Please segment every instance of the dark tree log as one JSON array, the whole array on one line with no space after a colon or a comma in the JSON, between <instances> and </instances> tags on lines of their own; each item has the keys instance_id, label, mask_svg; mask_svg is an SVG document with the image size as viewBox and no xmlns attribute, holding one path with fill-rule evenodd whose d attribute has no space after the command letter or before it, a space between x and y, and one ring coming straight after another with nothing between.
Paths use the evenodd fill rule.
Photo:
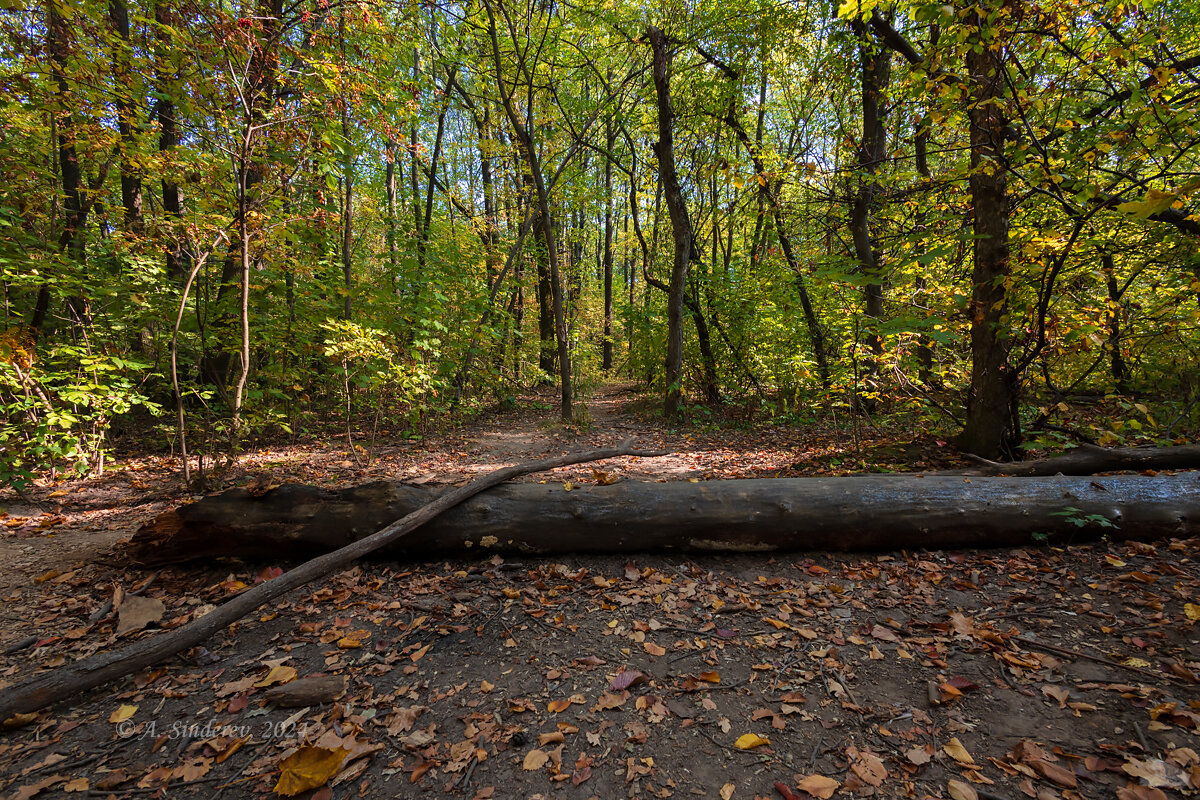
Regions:
<instances>
[{"instance_id":1,"label":"dark tree log","mask_svg":"<svg viewBox=\"0 0 1200 800\"><path fill-rule=\"evenodd\" d=\"M1106 448L1089 444L1082 444L1062 455L1023 462L1003 463L974 457L981 467L954 474L1027 477L1062 475L1085 476L1103 472L1157 470L1187 470L1200 469L1200 445L1154 448Z\"/></svg>"},{"instance_id":2,"label":"dark tree log","mask_svg":"<svg viewBox=\"0 0 1200 800\"><path fill-rule=\"evenodd\" d=\"M139 640L125 648L93 656L0 691L0 720L6 720L15 714L29 713L155 664L201 642L266 603L310 582L347 566L363 556L392 543L463 501L511 478L564 466L620 456L663 455L630 449L624 444L618 447L564 455L499 469L443 494L430 502L415 507L401 518L389 516L372 532L361 531L349 545L312 559L273 579L257 585L203 616L175 629Z\"/></svg>"},{"instance_id":3,"label":"dark tree log","mask_svg":"<svg viewBox=\"0 0 1200 800\"><path fill-rule=\"evenodd\" d=\"M1030 544L1042 533L1061 541L1099 535L1135 539L1190 535L1200 531L1200 474L1090 478L1029 478L911 475L657 483L627 482L565 490L561 483L509 485L456 507L403 541L391 553L517 552L758 551L816 549L841 550L992 547ZM256 558L301 557L339 547L430 501L433 491L388 481L339 490L289 484L255 498L244 489L234 489L167 513L145 526L131 542L131 556L144 564L155 565L228 555ZM1093 514L1113 522L1117 529L1096 525Z\"/></svg>"}]
</instances>

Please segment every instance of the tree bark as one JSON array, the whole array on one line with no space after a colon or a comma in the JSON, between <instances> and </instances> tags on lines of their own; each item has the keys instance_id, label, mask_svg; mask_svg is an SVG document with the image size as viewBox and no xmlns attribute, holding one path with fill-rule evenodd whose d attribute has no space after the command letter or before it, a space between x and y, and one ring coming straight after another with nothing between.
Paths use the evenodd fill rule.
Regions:
<instances>
[{"instance_id":1,"label":"tree bark","mask_svg":"<svg viewBox=\"0 0 1200 800\"><path fill-rule=\"evenodd\" d=\"M891 51L873 44L864 24L859 21L854 23L854 30L859 39L861 71L862 136L858 154L859 184L851 205L851 233L860 269L866 281L864 289L864 311L871 324L864 337L870 355L863 376L863 389L859 395L859 402L868 410L875 409L880 361L883 353L882 338L877 329L883 313L883 286L884 278L883 255L873 221L880 191L877 173L887 156L886 141L887 132L886 93L891 78Z\"/></svg>"},{"instance_id":2,"label":"tree bark","mask_svg":"<svg viewBox=\"0 0 1200 800\"><path fill-rule=\"evenodd\" d=\"M667 39L661 30L652 26L647 28L646 35L653 50L653 76L657 100L658 140L654 147L670 219L674 244L674 257L669 282L667 314L668 321L665 380L666 386L664 413L668 418L678 415L682 399L683 359L683 315L685 291L692 246L692 228L675 166L673 140L673 114L670 95L669 55Z\"/></svg>"},{"instance_id":3,"label":"tree bark","mask_svg":"<svg viewBox=\"0 0 1200 800\"><path fill-rule=\"evenodd\" d=\"M605 196L604 219L603 268L604 298L603 318L602 369L608 371L612 369L613 355L613 241L614 237L613 198L613 174L611 158L606 155L604 163ZM615 134L610 120L606 125L606 142L607 152L611 153L615 142Z\"/></svg>"},{"instance_id":4,"label":"tree bark","mask_svg":"<svg viewBox=\"0 0 1200 800\"><path fill-rule=\"evenodd\" d=\"M158 152L163 163L161 184L164 220L170 228L167 238L168 243L165 255L166 276L174 283L181 283L190 271L180 241L180 233L177 229L182 210L179 187L174 176L177 170L174 161L174 151L180 141L173 98L175 87L167 66L173 50L171 28L174 21L167 0L154 0L154 12L156 25L155 46L155 63L164 65L156 69L157 97L152 111L159 128Z\"/></svg>"},{"instance_id":5,"label":"tree bark","mask_svg":"<svg viewBox=\"0 0 1200 800\"><path fill-rule=\"evenodd\" d=\"M965 477L945 475L903 475L660 483L627 481L565 490L561 482L510 485L457 507L387 551L391 556L478 552L534 553L682 551L885 550L1016 546L1034 542L1034 533L1055 537L1108 535L1117 539L1192 535L1200 531L1200 474L1183 475L1086 477ZM339 548L430 502L438 490L380 481L343 490L288 484L253 498L246 489L234 489L166 513L142 528L130 543L129 556L147 567L224 556L277 559L283 554L300 557ZM1094 525L1102 517L1117 528Z\"/></svg>"},{"instance_id":6,"label":"tree bark","mask_svg":"<svg viewBox=\"0 0 1200 800\"><path fill-rule=\"evenodd\" d=\"M170 656L194 646L273 599L345 567L364 556L391 544L469 498L514 477L569 465L623 456L663 455L659 453L634 450L626 443L621 446L559 456L499 469L417 507L399 519L393 517L383 523L384 527L337 550L312 559L278 577L253 587L215 610L176 629L140 640L118 651L99 654L0 691L0 720L6 720L14 714L31 712L157 663Z\"/></svg>"},{"instance_id":7,"label":"tree bark","mask_svg":"<svg viewBox=\"0 0 1200 800\"><path fill-rule=\"evenodd\" d=\"M131 93L137 90L129 84L133 77L130 62L130 26L128 10L125 0L109 0L109 18L118 39L114 44L114 73L117 121L121 144L120 179L125 231L139 238L143 232L143 199L141 170L135 166L132 156L136 146L137 110L131 98Z\"/></svg>"},{"instance_id":8,"label":"tree bark","mask_svg":"<svg viewBox=\"0 0 1200 800\"><path fill-rule=\"evenodd\" d=\"M958 442L964 451L986 458L1013 457L1020 437L1016 412L1019 376L1012 374L1009 362L1008 298L1007 283L1010 273L1008 169L1004 151L1008 119L1005 107L1003 50L996 30L987 24L980 12L974 10L965 21L971 30L966 59L969 87L970 189L973 213L974 260L970 309L972 366L964 429Z\"/></svg>"}]
</instances>

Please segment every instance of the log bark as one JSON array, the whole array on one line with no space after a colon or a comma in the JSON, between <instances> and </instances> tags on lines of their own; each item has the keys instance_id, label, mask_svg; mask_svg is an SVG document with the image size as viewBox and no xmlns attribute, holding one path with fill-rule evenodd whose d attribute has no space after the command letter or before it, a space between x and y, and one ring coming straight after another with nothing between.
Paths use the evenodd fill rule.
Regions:
<instances>
[{"instance_id":1,"label":"log bark","mask_svg":"<svg viewBox=\"0 0 1200 800\"><path fill-rule=\"evenodd\" d=\"M361 535L344 547L314 558L275 578L253 587L209 613L178 628L142 639L122 649L93 656L0 691L0 720L6 720L16 714L30 713L79 693L153 665L201 642L270 601L306 584L339 570L360 558L409 534L447 510L475 495L514 477L564 466L622 456L663 455L633 449L624 444L618 447L564 455L499 469L434 498L399 517L388 517L369 535Z\"/></svg>"},{"instance_id":2,"label":"log bark","mask_svg":"<svg viewBox=\"0 0 1200 800\"><path fill-rule=\"evenodd\" d=\"M1059 456L1022 462L1005 463L974 457L981 467L954 474L977 475L1002 475L1020 477L1051 476L1059 474L1073 476L1093 475L1102 472L1158 470L1189 470L1200 469L1200 445L1189 445L1155 448L1107 448L1089 444L1083 444Z\"/></svg>"},{"instance_id":3,"label":"log bark","mask_svg":"<svg viewBox=\"0 0 1200 800\"><path fill-rule=\"evenodd\" d=\"M1077 541L1107 533L1113 538L1143 539L1200 534L1200 473L1178 475L1032 478L907 475L657 483L626 481L607 486L591 485L567 491L562 483L509 485L456 507L386 552L391 556L481 552L557 553L572 552L852 550L992 547L1030 544L1046 536L1052 541ZM387 481L340 490L288 484L256 498L237 488L165 514L142 528L131 542L130 556L146 565L157 565L232 555L248 558L298 557L343 546L432 499L433 490ZM1097 524L1102 517L1117 528Z\"/></svg>"}]
</instances>

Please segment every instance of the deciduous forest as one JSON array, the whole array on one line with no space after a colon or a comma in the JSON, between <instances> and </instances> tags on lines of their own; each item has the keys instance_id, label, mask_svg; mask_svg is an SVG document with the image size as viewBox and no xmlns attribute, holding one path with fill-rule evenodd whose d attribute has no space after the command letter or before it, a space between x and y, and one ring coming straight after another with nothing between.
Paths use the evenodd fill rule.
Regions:
<instances>
[{"instance_id":1,"label":"deciduous forest","mask_svg":"<svg viewBox=\"0 0 1200 800\"><path fill-rule=\"evenodd\" d=\"M1200 4L1193 0L863 0L628 3L621 0L216 0L0 0L0 786L13 796L300 797L444 796L470 798L864 797L1163 800L1200 789L1200 600L1200 260Z\"/></svg>"},{"instance_id":2,"label":"deciduous forest","mask_svg":"<svg viewBox=\"0 0 1200 800\"><path fill-rule=\"evenodd\" d=\"M415 430L428 418L513 399L527 386L553 383L562 420L587 421L579 392L617 375L655 389L667 418L700 404L740 403L801 424L823 413L887 415L958 431L963 450L989 458L1015 458L1033 441L1172 439L1197 420L1200 283L1197 154L1198 9L1191 3L818 4L765 2L667 6L658 11L617 3L181 3L46 2L3 12L4 122L0 152L4 326L0 364L4 480L21 480L40 467L99 471L113 427L152 426L159 445L194 457L229 458L260 436L302 432L322 423ZM1105 425L1063 425L1074 399L1111 397Z\"/></svg>"}]
</instances>

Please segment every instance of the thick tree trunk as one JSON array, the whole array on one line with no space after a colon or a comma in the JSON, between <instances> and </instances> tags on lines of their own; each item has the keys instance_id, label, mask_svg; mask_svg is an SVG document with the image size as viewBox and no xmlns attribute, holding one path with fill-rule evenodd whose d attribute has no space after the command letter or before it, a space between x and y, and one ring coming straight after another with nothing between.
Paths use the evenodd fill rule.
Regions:
<instances>
[{"instance_id":1,"label":"thick tree trunk","mask_svg":"<svg viewBox=\"0 0 1200 800\"><path fill-rule=\"evenodd\" d=\"M1007 163L1004 153L1005 135L1009 128L1004 96L1004 65L997 31L990 28L980 12L972 12L966 22L973 30L966 57L970 93L969 122L971 171L969 181L973 212L974 262L972 279L971 320L972 366L965 425L959 443L964 450L985 458L1013 457L1020 437L1016 413L1019 376L1013 375L1009 363L1010 339L1007 283L1010 273L1009 220L1010 211L1007 190Z\"/></svg>"},{"instance_id":2,"label":"thick tree trunk","mask_svg":"<svg viewBox=\"0 0 1200 800\"><path fill-rule=\"evenodd\" d=\"M1183 475L1037 478L908 475L658 483L628 481L565 490L560 482L509 485L458 506L409 536L391 554L523 552L527 553L683 551L874 550L994 547L1030 544L1047 536L1052 542L1101 535L1132 540L1200 533L1200 474ZM342 490L288 484L254 498L246 489L234 489L166 513L142 528L130 544L129 557L148 566L224 556L255 558L300 558L339 548L432 501L438 491L391 482L379 482ZM1117 527L1095 525L1099 518Z\"/></svg>"},{"instance_id":3,"label":"thick tree trunk","mask_svg":"<svg viewBox=\"0 0 1200 800\"><path fill-rule=\"evenodd\" d=\"M981 464L980 468L959 472L955 474L1016 476L1091 475L1102 472L1156 470L1200 470L1200 445L1191 445L1157 448L1107 448L1085 443L1059 456L1022 462L995 462L980 458L974 459Z\"/></svg>"},{"instance_id":4,"label":"thick tree trunk","mask_svg":"<svg viewBox=\"0 0 1200 800\"><path fill-rule=\"evenodd\" d=\"M876 403L880 362L883 352L882 339L878 330L883 311L883 287L885 275L882 252L874 222L881 188L876 174L887 157L887 115L886 92L891 78L891 51L873 44L863 22L855 22L854 29L860 41L862 126L862 138L858 154L859 185L851 204L851 232L857 258L866 283L864 290L864 312L871 322L863 340L870 355L862 375L864 387L858 399L865 409L873 409Z\"/></svg>"}]
</instances>

